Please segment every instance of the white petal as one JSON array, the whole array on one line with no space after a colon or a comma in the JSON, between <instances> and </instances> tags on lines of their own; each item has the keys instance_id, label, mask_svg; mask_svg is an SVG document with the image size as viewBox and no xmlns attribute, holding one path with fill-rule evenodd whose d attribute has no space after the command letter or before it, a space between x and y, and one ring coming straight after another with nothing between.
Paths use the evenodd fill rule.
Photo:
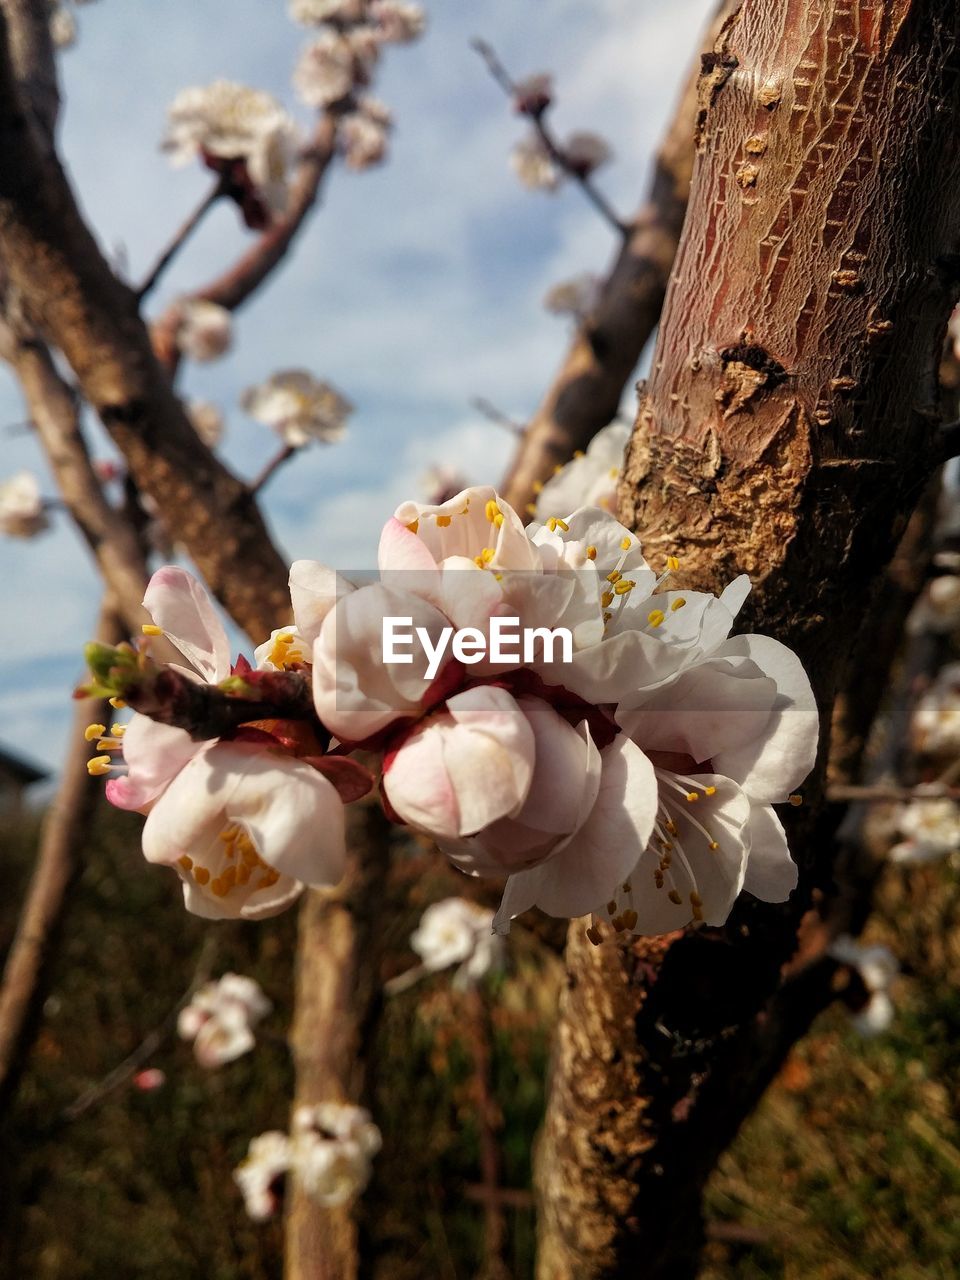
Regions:
<instances>
[{"instance_id":1,"label":"white petal","mask_svg":"<svg viewBox=\"0 0 960 1280\"><path fill-rule=\"evenodd\" d=\"M791 856L782 824L773 809L766 805L755 804L751 806L749 838L750 848L743 888L754 896L765 902L782 902L787 900L798 884L798 868Z\"/></svg>"},{"instance_id":2,"label":"white petal","mask_svg":"<svg viewBox=\"0 0 960 1280\"><path fill-rule=\"evenodd\" d=\"M225 630L205 589L193 576L177 566L164 566L151 577L143 601L144 607L168 638L193 665L207 682L216 683L229 676L231 667L229 642Z\"/></svg>"}]
</instances>

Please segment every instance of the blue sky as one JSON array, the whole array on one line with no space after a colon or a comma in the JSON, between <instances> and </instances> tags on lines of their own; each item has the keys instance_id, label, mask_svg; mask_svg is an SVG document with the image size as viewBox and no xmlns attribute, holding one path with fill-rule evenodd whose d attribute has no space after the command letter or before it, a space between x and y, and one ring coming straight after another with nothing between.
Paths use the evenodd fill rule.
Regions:
<instances>
[{"instance_id":1,"label":"blue sky","mask_svg":"<svg viewBox=\"0 0 960 1280\"><path fill-rule=\"evenodd\" d=\"M427 36L416 45L389 50L374 90L396 113L390 164L369 174L331 173L320 208L292 258L237 319L234 351L222 362L185 368L182 390L217 402L229 417L222 455L240 473L253 474L276 447L272 434L244 418L236 404L241 390L278 368L302 366L335 383L356 405L347 442L305 452L272 482L264 505L277 541L290 557L312 556L348 570L371 564L381 523L403 497L418 496L418 479L434 461L455 464L471 481L497 483L511 450L511 439L469 407L472 396L484 395L519 419L533 412L569 340L565 322L545 313L540 302L548 286L585 270L603 271L615 248L611 232L572 187L550 197L524 191L508 167L508 151L523 129L468 44L474 34L491 40L514 75L550 69L557 78L556 124L560 132L593 128L611 141L616 158L600 179L616 206L629 213L645 187L653 151L711 0L484 0L471 4L434 0ZM287 20L284 0L106 0L80 9L80 44L61 58L65 100L60 146L99 242L138 278L208 185L200 168L172 171L158 149L167 105L179 88L223 76L271 90L308 124L289 87L290 70L307 33ZM71 712L68 694L82 672L80 650L94 623L99 596L97 577L66 518L58 517L52 532L29 543L0 540L4 604L0 617L0 743L54 768L58 765ZM247 242L232 208L219 208L165 279L155 306L217 273ZM0 479L24 467L39 472L53 497L39 449L29 435L4 435ZM0 366L0 425L24 417L16 385ZM111 456L110 444L94 429L97 455Z\"/></svg>"}]
</instances>

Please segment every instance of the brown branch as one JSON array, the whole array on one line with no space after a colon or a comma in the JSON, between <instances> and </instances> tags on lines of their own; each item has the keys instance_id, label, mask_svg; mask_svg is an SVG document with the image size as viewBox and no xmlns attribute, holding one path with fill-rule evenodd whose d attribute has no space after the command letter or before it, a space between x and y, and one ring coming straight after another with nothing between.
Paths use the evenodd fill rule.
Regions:
<instances>
[{"instance_id":1,"label":"brown branch","mask_svg":"<svg viewBox=\"0 0 960 1280\"><path fill-rule=\"evenodd\" d=\"M68 751L57 793L46 814L33 875L0 984L0 1100L6 1100L14 1090L27 1053L45 993L45 979L55 940L66 908L70 888L81 868L81 853L89 838L89 827L103 784L88 775L89 744L84 740L83 729L92 713L106 722L109 706L80 704L75 711ZM122 635L122 627L111 603L104 604L97 633L104 643L117 643Z\"/></svg>"},{"instance_id":2,"label":"brown branch","mask_svg":"<svg viewBox=\"0 0 960 1280\"><path fill-rule=\"evenodd\" d=\"M236 310L253 296L285 258L317 201L322 181L336 153L337 111L331 108L321 115L309 146L303 153L290 188L288 207L238 260L218 277L188 294L188 298L213 302L231 311ZM152 326L153 343L159 358L172 375L180 361L176 343L176 332L180 322L180 303L173 303Z\"/></svg>"},{"instance_id":3,"label":"brown branch","mask_svg":"<svg viewBox=\"0 0 960 1280\"><path fill-rule=\"evenodd\" d=\"M153 351L134 293L114 276L83 220L57 157L41 153L19 98L9 59L7 22L0 18L0 170L0 248L10 283L23 300L30 320L64 353L84 394L127 459L129 470L140 490L154 498L212 590L240 626L259 639L289 612L285 563L271 543L259 511L247 489L199 440Z\"/></svg>"},{"instance_id":4,"label":"brown branch","mask_svg":"<svg viewBox=\"0 0 960 1280\"><path fill-rule=\"evenodd\" d=\"M558 373L529 424L501 487L504 497L519 512L524 513L541 485L616 416L622 394L645 346L657 326L686 211L693 163L700 59L698 55L656 158L651 188L601 288L600 297L588 321L579 328ZM711 47L723 21L740 1L724 0L699 47Z\"/></svg>"},{"instance_id":5,"label":"brown branch","mask_svg":"<svg viewBox=\"0 0 960 1280\"><path fill-rule=\"evenodd\" d=\"M44 146L51 146L60 106L55 54L50 27L50 7L46 0L0 0L0 9L9 29L10 53L14 71L34 123Z\"/></svg>"},{"instance_id":6,"label":"brown branch","mask_svg":"<svg viewBox=\"0 0 960 1280\"><path fill-rule=\"evenodd\" d=\"M141 303L157 285L166 270L208 213L225 194L228 186L226 179L221 176L208 193L177 231L167 246L162 252L137 292L137 298Z\"/></svg>"},{"instance_id":7,"label":"brown branch","mask_svg":"<svg viewBox=\"0 0 960 1280\"><path fill-rule=\"evenodd\" d=\"M631 227L620 218L589 175L573 164L546 121L546 105L533 110L525 111L550 158L559 169L580 185L585 195L602 217L620 236L625 237L630 233ZM516 84L491 45L480 38L473 38L470 44L483 60L492 77L511 99L516 101L520 95Z\"/></svg>"},{"instance_id":8,"label":"brown branch","mask_svg":"<svg viewBox=\"0 0 960 1280\"><path fill-rule=\"evenodd\" d=\"M259 494L275 473L299 452L298 446L285 445L267 462L258 474L248 485L252 494Z\"/></svg>"},{"instance_id":9,"label":"brown branch","mask_svg":"<svg viewBox=\"0 0 960 1280\"><path fill-rule=\"evenodd\" d=\"M621 518L656 551L681 547L691 586L714 589L745 570L756 582L744 626L773 633L799 651L826 713L869 596L930 474L936 425L936 358L956 290L935 268L960 239L960 157L954 144L960 111L951 76L960 50L960 14L933 0L888 0L870 26L842 0L792 9L788 25L776 0L746 0L705 62L696 169L687 220L621 490ZM538 1274L556 1280L642 1272L650 1280L696 1274L702 1185L794 1037L802 1032L830 986L816 963L780 987L781 970L797 946L796 928L816 885L828 877L827 844L810 839L817 807L787 813L801 887L782 908L743 898L725 929L641 942L628 949L588 947L574 924L568 948L570 970L538 1173L544 1213ZM933 172L924 162L930 153L945 157Z\"/></svg>"}]
</instances>

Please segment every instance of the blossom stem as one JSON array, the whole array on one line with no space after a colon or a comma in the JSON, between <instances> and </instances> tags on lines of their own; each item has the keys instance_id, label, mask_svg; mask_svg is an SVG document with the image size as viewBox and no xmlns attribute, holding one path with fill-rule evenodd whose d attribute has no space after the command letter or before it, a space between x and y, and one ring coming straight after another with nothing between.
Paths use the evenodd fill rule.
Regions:
<instances>
[{"instance_id":1,"label":"blossom stem","mask_svg":"<svg viewBox=\"0 0 960 1280\"><path fill-rule=\"evenodd\" d=\"M285 445L265 465L255 478L249 483L249 492L254 495L259 494L264 487L274 474L278 470L300 450L297 446Z\"/></svg>"},{"instance_id":2,"label":"blossom stem","mask_svg":"<svg viewBox=\"0 0 960 1280\"><path fill-rule=\"evenodd\" d=\"M160 255L152 269L137 291L137 298L140 303L154 290L162 276L175 257L216 203L227 193L227 180L221 175L206 196L181 226L167 246Z\"/></svg>"},{"instance_id":3,"label":"blossom stem","mask_svg":"<svg viewBox=\"0 0 960 1280\"><path fill-rule=\"evenodd\" d=\"M595 185L590 176L571 163L564 150L545 120L546 106L524 112L530 119L549 156L560 169L579 184L587 198L608 224L624 239L632 232L632 226L618 215L604 195ZM493 48L489 43L479 38L473 38L471 46L483 60L492 77L510 98L515 100L519 98L517 86Z\"/></svg>"}]
</instances>

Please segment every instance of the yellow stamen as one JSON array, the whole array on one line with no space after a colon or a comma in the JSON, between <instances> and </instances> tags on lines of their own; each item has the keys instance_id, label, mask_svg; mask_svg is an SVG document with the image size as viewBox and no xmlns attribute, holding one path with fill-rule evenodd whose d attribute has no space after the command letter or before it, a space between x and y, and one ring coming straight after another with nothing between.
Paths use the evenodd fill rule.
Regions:
<instances>
[{"instance_id":1,"label":"yellow stamen","mask_svg":"<svg viewBox=\"0 0 960 1280\"><path fill-rule=\"evenodd\" d=\"M113 737L118 738L122 738L125 734L127 729L127 725L115 724L111 726L110 732Z\"/></svg>"},{"instance_id":2,"label":"yellow stamen","mask_svg":"<svg viewBox=\"0 0 960 1280\"><path fill-rule=\"evenodd\" d=\"M93 723L86 727L84 731L84 739L89 742L96 738L100 738L106 731L106 726L101 724Z\"/></svg>"},{"instance_id":3,"label":"yellow stamen","mask_svg":"<svg viewBox=\"0 0 960 1280\"><path fill-rule=\"evenodd\" d=\"M589 545L585 550L585 555L588 560L595 561L597 556L597 547L593 545Z\"/></svg>"},{"instance_id":4,"label":"yellow stamen","mask_svg":"<svg viewBox=\"0 0 960 1280\"><path fill-rule=\"evenodd\" d=\"M680 560L675 556L668 556L666 563L668 571L675 572L680 569Z\"/></svg>"},{"instance_id":5,"label":"yellow stamen","mask_svg":"<svg viewBox=\"0 0 960 1280\"><path fill-rule=\"evenodd\" d=\"M573 458L577 459L581 458L585 456L584 451L580 449L576 449L573 454Z\"/></svg>"},{"instance_id":6,"label":"yellow stamen","mask_svg":"<svg viewBox=\"0 0 960 1280\"><path fill-rule=\"evenodd\" d=\"M629 550L632 544L632 540L628 537L624 537L621 541L620 546L623 551Z\"/></svg>"},{"instance_id":7,"label":"yellow stamen","mask_svg":"<svg viewBox=\"0 0 960 1280\"><path fill-rule=\"evenodd\" d=\"M111 758L108 754L91 758L87 763L87 769L89 776L98 777L106 775L111 769Z\"/></svg>"},{"instance_id":8,"label":"yellow stamen","mask_svg":"<svg viewBox=\"0 0 960 1280\"><path fill-rule=\"evenodd\" d=\"M601 604L603 609L607 609L614 599L613 591L605 591L601 597Z\"/></svg>"},{"instance_id":9,"label":"yellow stamen","mask_svg":"<svg viewBox=\"0 0 960 1280\"><path fill-rule=\"evenodd\" d=\"M709 851L715 851L719 849L719 843L713 839L708 845Z\"/></svg>"},{"instance_id":10,"label":"yellow stamen","mask_svg":"<svg viewBox=\"0 0 960 1280\"><path fill-rule=\"evenodd\" d=\"M556 525L561 531L565 532L569 531L569 524L564 520L560 518L556 518Z\"/></svg>"},{"instance_id":11,"label":"yellow stamen","mask_svg":"<svg viewBox=\"0 0 960 1280\"><path fill-rule=\"evenodd\" d=\"M595 946L599 946L602 941L602 935L596 925L592 925L586 929L586 935L589 941Z\"/></svg>"},{"instance_id":12,"label":"yellow stamen","mask_svg":"<svg viewBox=\"0 0 960 1280\"><path fill-rule=\"evenodd\" d=\"M799 793L795 793L789 796L789 803L794 807L800 807L803 803L803 798Z\"/></svg>"},{"instance_id":13,"label":"yellow stamen","mask_svg":"<svg viewBox=\"0 0 960 1280\"><path fill-rule=\"evenodd\" d=\"M704 794L708 796L712 796L716 793L717 787L712 785L704 788Z\"/></svg>"},{"instance_id":14,"label":"yellow stamen","mask_svg":"<svg viewBox=\"0 0 960 1280\"><path fill-rule=\"evenodd\" d=\"M183 855L178 861L178 865L185 871L190 871L193 866L193 860L187 855Z\"/></svg>"},{"instance_id":15,"label":"yellow stamen","mask_svg":"<svg viewBox=\"0 0 960 1280\"><path fill-rule=\"evenodd\" d=\"M436 525L441 528L448 527L452 522L452 517L445 515L438 515L436 518Z\"/></svg>"},{"instance_id":16,"label":"yellow stamen","mask_svg":"<svg viewBox=\"0 0 960 1280\"><path fill-rule=\"evenodd\" d=\"M419 533L418 532L419 524L419 520L415 519L406 526L409 531L415 534Z\"/></svg>"},{"instance_id":17,"label":"yellow stamen","mask_svg":"<svg viewBox=\"0 0 960 1280\"><path fill-rule=\"evenodd\" d=\"M142 624L141 630L144 635L154 637L163 635L163 631L162 628L154 624Z\"/></svg>"},{"instance_id":18,"label":"yellow stamen","mask_svg":"<svg viewBox=\"0 0 960 1280\"><path fill-rule=\"evenodd\" d=\"M532 503L528 503L525 507L525 511L527 515L534 516L537 514L537 510L536 505Z\"/></svg>"},{"instance_id":19,"label":"yellow stamen","mask_svg":"<svg viewBox=\"0 0 960 1280\"><path fill-rule=\"evenodd\" d=\"M623 913L621 920L623 929L628 932L632 932L636 925L638 920L638 914L634 909L629 909Z\"/></svg>"},{"instance_id":20,"label":"yellow stamen","mask_svg":"<svg viewBox=\"0 0 960 1280\"><path fill-rule=\"evenodd\" d=\"M127 703L122 699L118 697L111 697L109 700L109 704L115 709L124 709L127 707Z\"/></svg>"},{"instance_id":21,"label":"yellow stamen","mask_svg":"<svg viewBox=\"0 0 960 1280\"><path fill-rule=\"evenodd\" d=\"M696 802L699 798L698 792L693 791L689 791L685 797L687 802L691 803Z\"/></svg>"},{"instance_id":22,"label":"yellow stamen","mask_svg":"<svg viewBox=\"0 0 960 1280\"><path fill-rule=\"evenodd\" d=\"M608 913L612 915L616 912L617 908L617 904L615 900L610 900L607 905L607 909Z\"/></svg>"},{"instance_id":23,"label":"yellow stamen","mask_svg":"<svg viewBox=\"0 0 960 1280\"><path fill-rule=\"evenodd\" d=\"M556 517L550 517L547 521L547 525L548 529L552 532L556 531L558 525L558 521Z\"/></svg>"},{"instance_id":24,"label":"yellow stamen","mask_svg":"<svg viewBox=\"0 0 960 1280\"><path fill-rule=\"evenodd\" d=\"M687 602L686 602L685 598L679 597L673 601L670 606L670 610L674 612L685 606Z\"/></svg>"},{"instance_id":25,"label":"yellow stamen","mask_svg":"<svg viewBox=\"0 0 960 1280\"><path fill-rule=\"evenodd\" d=\"M499 514L499 510L496 500L491 498L485 503L485 513L487 520L491 523L493 523L497 514Z\"/></svg>"},{"instance_id":26,"label":"yellow stamen","mask_svg":"<svg viewBox=\"0 0 960 1280\"><path fill-rule=\"evenodd\" d=\"M492 522L495 527L499 528L503 526L505 517L502 513L498 511Z\"/></svg>"},{"instance_id":27,"label":"yellow stamen","mask_svg":"<svg viewBox=\"0 0 960 1280\"><path fill-rule=\"evenodd\" d=\"M534 481L531 487L534 494L538 494L542 491L544 486L542 481Z\"/></svg>"},{"instance_id":28,"label":"yellow stamen","mask_svg":"<svg viewBox=\"0 0 960 1280\"><path fill-rule=\"evenodd\" d=\"M96 750L102 752L118 751L122 749L122 744L115 739L109 738L101 738L96 745Z\"/></svg>"},{"instance_id":29,"label":"yellow stamen","mask_svg":"<svg viewBox=\"0 0 960 1280\"><path fill-rule=\"evenodd\" d=\"M210 872L208 868L199 865L194 871L194 878L199 885L204 886L210 881Z\"/></svg>"},{"instance_id":30,"label":"yellow stamen","mask_svg":"<svg viewBox=\"0 0 960 1280\"><path fill-rule=\"evenodd\" d=\"M616 583L622 579L622 575L618 570L613 570L609 575L608 573L606 580L612 583Z\"/></svg>"},{"instance_id":31,"label":"yellow stamen","mask_svg":"<svg viewBox=\"0 0 960 1280\"><path fill-rule=\"evenodd\" d=\"M607 611L603 612L603 619L604 623L608 623L612 617L612 613Z\"/></svg>"},{"instance_id":32,"label":"yellow stamen","mask_svg":"<svg viewBox=\"0 0 960 1280\"><path fill-rule=\"evenodd\" d=\"M682 906L682 897L676 889L671 889L667 895L669 900L675 905Z\"/></svg>"},{"instance_id":33,"label":"yellow stamen","mask_svg":"<svg viewBox=\"0 0 960 1280\"><path fill-rule=\"evenodd\" d=\"M636 585L635 580L621 579L615 584L614 591L617 596L628 594Z\"/></svg>"},{"instance_id":34,"label":"yellow stamen","mask_svg":"<svg viewBox=\"0 0 960 1280\"><path fill-rule=\"evenodd\" d=\"M554 466L553 471L553 475L558 475L563 470L564 464L559 464L559 463Z\"/></svg>"},{"instance_id":35,"label":"yellow stamen","mask_svg":"<svg viewBox=\"0 0 960 1280\"><path fill-rule=\"evenodd\" d=\"M660 626L665 621L665 613L661 610L652 610L648 616L648 623L655 628Z\"/></svg>"}]
</instances>

